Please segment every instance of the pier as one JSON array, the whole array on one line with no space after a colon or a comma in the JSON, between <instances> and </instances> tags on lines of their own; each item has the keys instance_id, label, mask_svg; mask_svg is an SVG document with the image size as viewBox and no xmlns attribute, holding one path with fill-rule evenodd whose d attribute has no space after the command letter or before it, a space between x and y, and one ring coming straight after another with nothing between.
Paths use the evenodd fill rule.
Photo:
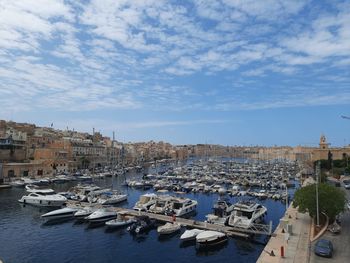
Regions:
<instances>
[{"instance_id":1,"label":"pier","mask_svg":"<svg viewBox=\"0 0 350 263\"><path fill-rule=\"evenodd\" d=\"M180 217L175 217L176 222L184 226L192 228L196 228L206 230L218 231L224 233L229 236L232 237L249 238L253 235L257 234L262 235L266 235L270 236L272 233L272 220L268 225L262 224L255 224L249 229L237 227L225 226L189 219L184 218ZM125 214L132 216L147 216L152 219L163 222L174 222L174 218L171 216L146 212L142 212L131 209L118 207L110 207L108 208L117 212L122 212ZM74 201L69 201L66 205L70 207L83 206L87 206L91 204L87 204L81 203ZM105 206L99 205L93 205L97 208L102 208Z\"/></svg>"}]
</instances>

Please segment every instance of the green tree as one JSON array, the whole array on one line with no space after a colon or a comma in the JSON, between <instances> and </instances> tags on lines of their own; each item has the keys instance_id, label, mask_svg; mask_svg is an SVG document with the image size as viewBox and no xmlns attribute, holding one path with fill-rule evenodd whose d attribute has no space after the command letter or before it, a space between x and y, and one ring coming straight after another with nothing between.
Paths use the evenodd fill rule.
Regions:
<instances>
[{"instance_id":1,"label":"green tree","mask_svg":"<svg viewBox=\"0 0 350 263\"><path fill-rule=\"evenodd\" d=\"M338 214L344 211L345 206L346 202L346 197L344 191L331 185L325 183L321 183L318 190L319 194L319 212L324 213L333 221ZM298 207L298 212L309 212L311 217L315 217L317 209L316 208L316 185L314 184L298 189L295 193L293 204L294 207Z\"/></svg>"}]
</instances>

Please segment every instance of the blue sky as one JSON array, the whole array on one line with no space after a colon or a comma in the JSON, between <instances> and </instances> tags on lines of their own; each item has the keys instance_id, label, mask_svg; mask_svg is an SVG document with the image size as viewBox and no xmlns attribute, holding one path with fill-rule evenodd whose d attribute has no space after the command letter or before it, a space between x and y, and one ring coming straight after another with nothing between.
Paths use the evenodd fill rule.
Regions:
<instances>
[{"instance_id":1,"label":"blue sky","mask_svg":"<svg viewBox=\"0 0 350 263\"><path fill-rule=\"evenodd\" d=\"M48 126L53 122L55 128L89 131L94 127L109 137L114 129L120 141L134 141L163 140L176 144L215 143L227 145L316 145L322 132L333 145L350 144L350 121L341 119L339 115L350 115L350 1L335 1L219 0L173 1L151 0L107 0L85 1L24 0L18 1L0 1L0 119L28 122Z\"/></svg>"}]
</instances>

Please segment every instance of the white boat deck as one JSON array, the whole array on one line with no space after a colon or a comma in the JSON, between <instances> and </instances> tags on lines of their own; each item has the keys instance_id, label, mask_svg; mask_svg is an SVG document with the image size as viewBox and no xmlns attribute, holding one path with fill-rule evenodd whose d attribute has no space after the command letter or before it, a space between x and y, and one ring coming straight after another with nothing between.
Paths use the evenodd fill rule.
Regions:
<instances>
[{"instance_id":1,"label":"white boat deck","mask_svg":"<svg viewBox=\"0 0 350 263\"><path fill-rule=\"evenodd\" d=\"M229 236L245 238L249 238L251 234L256 234L271 235L272 231L272 221L269 225L255 224L253 228L248 229L235 227L216 225L218 224L211 224L206 222L198 221L192 219L188 219L179 217L176 217L176 222L184 226L188 226L188 227L222 232ZM137 216L144 215L156 220L164 222L173 222L173 217L164 215L151 213L147 212L141 212L130 209L117 207L111 207L111 209L117 212L123 211L125 215L126 214L133 216ZM86 203L86 204L73 201L68 201L67 206L88 206L91 204ZM103 207L100 205L94 204L95 207Z\"/></svg>"}]
</instances>

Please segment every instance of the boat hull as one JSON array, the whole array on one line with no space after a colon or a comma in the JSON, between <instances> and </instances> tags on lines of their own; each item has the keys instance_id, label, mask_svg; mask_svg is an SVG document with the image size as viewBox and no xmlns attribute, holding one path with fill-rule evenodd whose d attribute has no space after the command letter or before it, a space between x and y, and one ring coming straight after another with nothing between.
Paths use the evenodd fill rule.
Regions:
<instances>
[{"instance_id":1,"label":"boat hull","mask_svg":"<svg viewBox=\"0 0 350 263\"><path fill-rule=\"evenodd\" d=\"M27 204L35 206L46 207L61 207L67 201L59 200L61 201L55 200L43 200L28 198L22 197L19 201L20 203Z\"/></svg>"},{"instance_id":2,"label":"boat hull","mask_svg":"<svg viewBox=\"0 0 350 263\"><path fill-rule=\"evenodd\" d=\"M219 237L215 239L209 240L196 240L196 244L197 248L211 247L220 245L225 244L228 240L229 239L225 236L221 237Z\"/></svg>"},{"instance_id":3,"label":"boat hull","mask_svg":"<svg viewBox=\"0 0 350 263\"><path fill-rule=\"evenodd\" d=\"M108 221L105 223L107 227L111 228L115 228L122 227L129 225L136 222L135 220L131 219L130 220L124 221L120 221L112 220Z\"/></svg>"}]
</instances>

